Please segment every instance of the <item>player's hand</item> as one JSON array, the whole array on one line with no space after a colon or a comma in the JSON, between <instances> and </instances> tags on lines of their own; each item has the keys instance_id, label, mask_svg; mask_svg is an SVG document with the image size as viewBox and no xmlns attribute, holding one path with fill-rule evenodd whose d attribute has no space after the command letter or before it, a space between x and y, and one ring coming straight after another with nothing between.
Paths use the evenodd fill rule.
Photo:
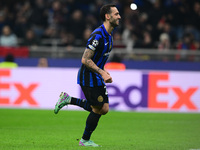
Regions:
<instances>
[{"instance_id":1,"label":"player's hand","mask_svg":"<svg viewBox=\"0 0 200 150\"><path fill-rule=\"evenodd\" d=\"M112 83L113 82L112 78L109 73L105 72L102 74L102 78L103 78L105 83Z\"/></svg>"},{"instance_id":2,"label":"player's hand","mask_svg":"<svg viewBox=\"0 0 200 150\"><path fill-rule=\"evenodd\" d=\"M112 83L112 81L113 83L112 78L110 78L106 80L103 81L106 83Z\"/></svg>"}]
</instances>

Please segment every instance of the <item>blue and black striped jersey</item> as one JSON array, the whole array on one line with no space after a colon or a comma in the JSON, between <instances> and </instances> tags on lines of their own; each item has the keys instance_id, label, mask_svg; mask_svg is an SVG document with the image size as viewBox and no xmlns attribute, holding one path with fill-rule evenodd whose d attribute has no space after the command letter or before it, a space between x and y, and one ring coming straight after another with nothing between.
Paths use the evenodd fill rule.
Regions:
<instances>
[{"instance_id":1,"label":"blue and black striped jersey","mask_svg":"<svg viewBox=\"0 0 200 150\"><path fill-rule=\"evenodd\" d=\"M104 66L106 62L113 47L113 42L112 35L109 34L106 30L103 24L100 26L91 33L90 38L89 38L87 43L86 48L91 50L95 52L93 57L92 58L92 59L97 66L102 69L104 69ZM82 86L87 86L92 87L97 86L101 86L105 85L105 84L102 77L98 74L93 72L87 68L83 63L81 67L79 70L78 75L78 79L77 83L81 85Z\"/></svg>"}]
</instances>

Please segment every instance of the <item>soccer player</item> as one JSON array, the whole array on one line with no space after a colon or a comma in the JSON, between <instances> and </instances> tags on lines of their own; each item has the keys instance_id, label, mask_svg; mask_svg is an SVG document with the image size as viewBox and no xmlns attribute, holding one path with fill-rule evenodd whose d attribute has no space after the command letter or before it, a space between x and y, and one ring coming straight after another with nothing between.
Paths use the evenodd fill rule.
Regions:
<instances>
[{"instance_id":1,"label":"soccer player","mask_svg":"<svg viewBox=\"0 0 200 150\"><path fill-rule=\"evenodd\" d=\"M62 92L58 101L55 106L54 113L57 114L61 108L68 104L77 105L90 112L86 121L86 126L82 138L79 142L79 146L91 146L96 147L100 146L89 139L91 135L96 128L98 123L101 116L106 114L109 110L109 105L108 94L106 88L105 83L112 83L112 78L109 73L105 70L104 66L107 60L112 49L113 45L112 33L115 27L119 26L119 21L121 17L118 10L115 5L108 4L103 6L100 11L100 15L102 20L103 20L103 24L93 31L90 36L87 43L86 48L82 57L82 65L78 73L78 83L81 87L84 94L87 100L83 99L79 99L74 97L69 96L66 92Z\"/></svg>"}]
</instances>

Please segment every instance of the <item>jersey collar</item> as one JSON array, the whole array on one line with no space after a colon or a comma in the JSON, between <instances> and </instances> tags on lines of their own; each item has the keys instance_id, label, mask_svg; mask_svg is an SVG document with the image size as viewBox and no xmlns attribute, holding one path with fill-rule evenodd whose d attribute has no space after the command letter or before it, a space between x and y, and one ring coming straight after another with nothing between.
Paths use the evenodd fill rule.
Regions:
<instances>
[{"instance_id":1,"label":"jersey collar","mask_svg":"<svg viewBox=\"0 0 200 150\"><path fill-rule=\"evenodd\" d=\"M111 36L113 32L111 32L111 35L109 34L105 28L104 24L102 24L103 29L105 32L107 36Z\"/></svg>"}]
</instances>

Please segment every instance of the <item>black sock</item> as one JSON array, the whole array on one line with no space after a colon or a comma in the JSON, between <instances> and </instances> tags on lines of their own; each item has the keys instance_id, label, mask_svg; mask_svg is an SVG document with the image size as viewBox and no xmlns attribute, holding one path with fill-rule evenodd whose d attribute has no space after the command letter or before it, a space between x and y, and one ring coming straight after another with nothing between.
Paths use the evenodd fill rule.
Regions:
<instances>
[{"instance_id":1,"label":"black sock","mask_svg":"<svg viewBox=\"0 0 200 150\"><path fill-rule=\"evenodd\" d=\"M87 140L89 140L92 133L96 128L98 124L98 122L101 116L100 114L97 114L92 111L91 111L87 119L86 124L85 130L83 134L82 139Z\"/></svg>"},{"instance_id":2,"label":"black sock","mask_svg":"<svg viewBox=\"0 0 200 150\"><path fill-rule=\"evenodd\" d=\"M90 112L92 111L92 109L90 105L87 100L83 99L79 99L77 98L71 97L71 103L70 104L76 105L81 107L86 110Z\"/></svg>"}]
</instances>

